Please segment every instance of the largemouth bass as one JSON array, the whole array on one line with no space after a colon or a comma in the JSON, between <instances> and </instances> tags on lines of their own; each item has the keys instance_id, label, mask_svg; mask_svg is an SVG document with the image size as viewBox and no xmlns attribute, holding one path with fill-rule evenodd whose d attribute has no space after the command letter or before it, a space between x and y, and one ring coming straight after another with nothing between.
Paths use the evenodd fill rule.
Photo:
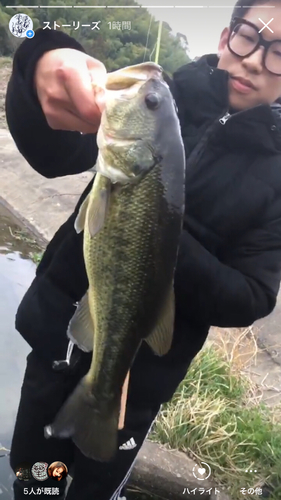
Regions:
<instances>
[{"instance_id":1,"label":"largemouth bass","mask_svg":"<svg viewBox=\"0 0 281 500\"><path fill-rule=\"evenodd\" d=\"M46 437L72 438L77 447L88 457L102 461L110 461L117 450L118 423L122 388L127 374L143 341L147 342L156 355L166 355L172 344L175 311L173 281L184 209L185 154L175 105L168 86L162 78L162 68L154 63L144 63L107 74L106 86L106 103L97 137L99 151L96 166L97 171L91 192L82 205L75 223L76 232L84 230L84 256L89 285L88 291L79 304L69 326L68 335L82 350L93 351L91 367L88 373L81 381L61 409L53 423L45 428Z\"/></svg>"}]
</instances>

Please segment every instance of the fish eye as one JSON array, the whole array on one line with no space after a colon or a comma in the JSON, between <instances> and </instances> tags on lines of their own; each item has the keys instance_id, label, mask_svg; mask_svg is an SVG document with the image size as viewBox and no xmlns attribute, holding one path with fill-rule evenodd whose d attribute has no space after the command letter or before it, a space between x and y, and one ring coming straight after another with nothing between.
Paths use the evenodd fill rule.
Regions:
<instances>
[{"instance_id":1,"label":"fish eye","mask_svg":"<svg viewBox=\"0 0 281 500\"><path fill-rule=\"evenodd\" d=\"M158 95L155 93L151 93L147 95L146 94L145 100L146 106L147 104L148 109L154 110L155 109L159 106L160 101Z\"/></svg>"}]
</instances>

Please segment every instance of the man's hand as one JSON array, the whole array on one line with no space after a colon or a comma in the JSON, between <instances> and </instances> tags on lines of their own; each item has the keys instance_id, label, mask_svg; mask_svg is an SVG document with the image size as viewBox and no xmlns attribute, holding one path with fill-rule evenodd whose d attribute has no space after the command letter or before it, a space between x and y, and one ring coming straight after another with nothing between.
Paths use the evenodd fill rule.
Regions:
<instances>
[{"instance_id":1,"label":"man's hand","mask_svg":"<svg viewBox=\"0 0 281 500\"><path fill-rule=\"evenodd\" d=\"M36 67L34 83L38 98L47 121L50 127L54 129L77 131L85 133L94 133L99 129L101 114L104 108L104 91L101 89L105 86L106 78L106 69L102 62L84 53L74 49L62 48L64 49L57 49L46 52L39 60ZM93 87L94 83L98 87Z\"/></svg>"}]
</instances>

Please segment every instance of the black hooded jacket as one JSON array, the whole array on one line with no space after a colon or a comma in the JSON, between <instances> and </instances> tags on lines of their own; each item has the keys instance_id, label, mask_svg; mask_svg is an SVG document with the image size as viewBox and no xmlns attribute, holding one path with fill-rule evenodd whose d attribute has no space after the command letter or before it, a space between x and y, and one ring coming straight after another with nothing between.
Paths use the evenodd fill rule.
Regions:
<instances>
[{"instance_id":1,"label":"black hooded jacket","mask_svg":"<svg viewBox=\"0 0 281 500\"><path fill-rule=\"evenodd\" d=\"M206 339L210 325L225 327L244 327L269 314L274 308L280 283L281 259L281 105L262 105L240 112L229 114L228 91L228 72L217 69L217 56L208 55L177 70L169 84L177 105L187 159L186 176L186 211L175 277L176 315L173 345L169 353L162 358L155 355L144 341L131 368L129 395L138 404L155 404L169 400L192 360L202 347ZM19 150L33 168L44 176L50 178L82 172L94 166L97 155L96 135L53 130L48 125L36 96L33 82L35 65L42 54L48 50L66 47L84 51L79 43L62 32L39 29L32 40L25 40L15 54L12 75L7 89L6 112L8 125ZM74 222L79 206L91 187L92 181L81 197L74 212L54 236L47 248L32 284L22 301L16 317L16 328L32 347L49 362L65 358L68 341L66 333L68 323L75 309L75 304L86 292L88 285L82 253L82 233L78 236L74 229Z\"/></svg>"}]
</instances>

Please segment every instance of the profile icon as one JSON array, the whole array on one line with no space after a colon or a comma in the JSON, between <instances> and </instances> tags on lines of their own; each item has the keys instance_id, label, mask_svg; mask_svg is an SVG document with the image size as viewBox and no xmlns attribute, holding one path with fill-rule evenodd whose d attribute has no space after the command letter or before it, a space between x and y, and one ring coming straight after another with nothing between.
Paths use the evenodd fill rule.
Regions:
<instances>
[{"instance_id":1,"label":"profile icon","mask_svg":"<svg viewBox=\"0 0 281 500\"><path fill-rule=\"evenodd\" d=\"M31 30L33 33L33 22L31 18L27 15L23 13L17 13L10 19L9 24L9 29L13 36L17 37L18 38L22 38L26 37L27 33L31 33ZM27 37L30 38L30 36Z\"/></svg>"},{"instance_id":2,"label":"profile icon","mask_svg":"<svg viewBox=\"0 0 281 500\"><path fill-rule=\"evenodd\" d=\"M27 463L22 463L17 466L14 471L17 478L18 479L22 481L28 481L32 478L31 469L31 464Z\"/></svg>"},{"instance_id":3,"label":"profile icon","mask_svg":"<svg viewBox=\"0 0 281 500\"><path fill-rule=\"evenodd\" d=\"M48 472L47 474L48 464L45 462L36 462L32 467L31 471L33 478L39 481L45 481L47 478L48 480Z\"/></svg>"},{"instance_id":4,"label":"profile icon","mask_svg":"<svg viewBox=\"0 0 281 500\"><path fill-rule=\"evenodd\" d=\"M60 481L67 476L68 472L67 466L62 462L59 461L51 463L48 469L48 473L49 477L57 481Z\"/></svg>"}]
</instances>

